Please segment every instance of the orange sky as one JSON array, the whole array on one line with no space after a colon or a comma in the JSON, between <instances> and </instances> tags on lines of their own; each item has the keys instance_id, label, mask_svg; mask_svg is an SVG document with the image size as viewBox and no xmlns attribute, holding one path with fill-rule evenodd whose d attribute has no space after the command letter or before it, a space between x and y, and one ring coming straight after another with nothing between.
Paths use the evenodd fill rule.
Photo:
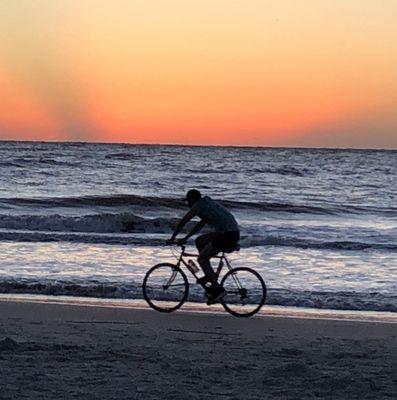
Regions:
<instances>
[{"instance_id":1,"label":"orange sky","mask_svg":"<svg viewBox=\"0 0 397 400\"><path fill-rule=\"evenodd\" d=\"M4 31L0 38L0 139L107 141L141 143L224 144L278 146L397 147L397 28L395 23L397 1L349 0L234 0L139 0L1 0L0 5L0 25Z\"/></svg>"}]
</instances>

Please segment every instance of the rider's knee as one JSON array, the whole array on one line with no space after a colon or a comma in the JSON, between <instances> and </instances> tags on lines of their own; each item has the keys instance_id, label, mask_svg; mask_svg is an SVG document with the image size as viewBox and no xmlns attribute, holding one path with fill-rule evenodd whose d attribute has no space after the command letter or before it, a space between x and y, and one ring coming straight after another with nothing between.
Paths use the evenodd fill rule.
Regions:
<instances>
[{"instance_id":1,"label":"rider's knee","mask_svg":"<svg viewBox=\"0 0 397 400\"><path fill-rule=\"evenodd\" d=\"M202 237L200 236L195 239L195 243L198 250L201 250L205 245L205 243Z\"/></svg>"}]
</instances>

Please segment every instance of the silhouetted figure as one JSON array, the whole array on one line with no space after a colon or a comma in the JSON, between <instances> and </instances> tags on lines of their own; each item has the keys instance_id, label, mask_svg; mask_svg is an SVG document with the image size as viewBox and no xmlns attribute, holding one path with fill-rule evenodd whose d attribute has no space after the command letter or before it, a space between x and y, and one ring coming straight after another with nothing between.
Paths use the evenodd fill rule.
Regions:
<instances>
[{"instance_id":1,"label":"silhouetted figure","mask_svg":"<svg viewBox=\"0 0 397 400\"><path fill-rule=\"evenodd\" d=\"M198 261L205 275L199 282L204 285L206 281L210 282L212 286L209 292L211 297L210 302L212 303L217 301L224 295L224 291L218 283L216 275L210 263L210 258L223 251L227 252L231 252L238 249L238 242L240 238L239 227L234 217L224 206L207 196L202 197L201 193L197 189L192 189L187 192L185 199L190 209L184 217L180 221L176 227L171 238L166 243L173 243L177 236L188 221L197 216L201 219L194 227L184 238L177 241L179 245L186 243L187 239L197 233L207 224L211 226L214 231L202 235L196 238L196 245L199 252Z\"/></svg>"}]
</instances>

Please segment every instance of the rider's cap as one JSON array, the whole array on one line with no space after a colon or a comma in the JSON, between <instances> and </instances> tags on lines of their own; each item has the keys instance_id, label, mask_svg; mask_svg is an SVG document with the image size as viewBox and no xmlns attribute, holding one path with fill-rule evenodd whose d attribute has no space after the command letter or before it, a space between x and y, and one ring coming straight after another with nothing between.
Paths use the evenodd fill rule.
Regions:
<instances>
[{"instance_id":1,"label":"rider's cap","mask_svg":"<svg viewBox=\"0 0 397 400\"><path fill-rule=\"evenodd\" d=\"M198 190L194 189L192 189L188 191L184 200L199 200L201 198L201 194Z\"/></svg>"}]
</instances>

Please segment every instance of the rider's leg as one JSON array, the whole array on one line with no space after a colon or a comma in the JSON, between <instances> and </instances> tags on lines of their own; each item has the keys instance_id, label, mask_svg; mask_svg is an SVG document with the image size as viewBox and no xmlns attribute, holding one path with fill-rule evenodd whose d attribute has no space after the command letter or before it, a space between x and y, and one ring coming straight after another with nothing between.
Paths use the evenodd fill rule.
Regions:
<instances>
[{"instance_id":1,"label":"rider's leg","mask_svg":"<svg viewBox=\"0 0 397 400\"><path fill-rule=\"evenodd\" d=\"M213 269L210 262L210 258L215 256L219 251L218 249L214 248L211 242L209 242L202 248L201 249L198 257L198 261L207 279L211 281L211 283L215 286L217 283L217 278L216 274Z\"/></svg>"},{"instance_id":2,"label":"rider's leg","mask_svg":"<svg viewBox=\"0 0 397 400\"><path fill-rule=\"evenodd\" d=\"M218 301L225 293L225 291L217 281L217 276L212 267L210 261L211 257L213 257L219 253L219 248L212 243L218 238L218 233L209 233L211 234L203 235L196 239L196 244L199 251L198 261L202 269L205 274L205 278L211 283L211 287L205 287L207 295L209 299L207 304L212 304Z\"/></svg>"},{"instance_id":3,"label":"rider's leg","mask_svg":"<svg viewBox=\"0 0 397 400\"><path fill-rule=\"evenodd\" d=\"M199 253L198 261L204 273L206 278L211 281L216 277L210 263L210 259L213 253L210 249L206 249L206 252L204 252L204 255L202 254L205 248L213 241L216 236L215 232L211 232L198 236L195 241L197 249L198 249Z\"/></svg>"},{"instance_id":4,"label":"rider's leg","mask_svg":"<svg viewBox=\"0 0 397 400\"><path fill-rule=\"evenodd\" d=\"M216 236L217 235L213 232L211 232L198 236L195 241L196 245L196 246L199 252L200 253L205 246L212 241L213 241Z\"/></svg>"},{"instance_id":5,"label":"rider's leg","mask_svg":"<svg viewBox=\"0 0 397 400\"><path fill-rule=\"evenodd\" d=\"M219 251L219 249L214 247L211 241L200 251L199 255L198 260L204 272L206 277L211 283L210 287L205 286L206 293L208 298L207 304L210 305L215 303L225 296L226 292L223 288L217 281L217 276L212 267L210 262L210 258L216 255Z\"/></svg>"}]
</instances>

